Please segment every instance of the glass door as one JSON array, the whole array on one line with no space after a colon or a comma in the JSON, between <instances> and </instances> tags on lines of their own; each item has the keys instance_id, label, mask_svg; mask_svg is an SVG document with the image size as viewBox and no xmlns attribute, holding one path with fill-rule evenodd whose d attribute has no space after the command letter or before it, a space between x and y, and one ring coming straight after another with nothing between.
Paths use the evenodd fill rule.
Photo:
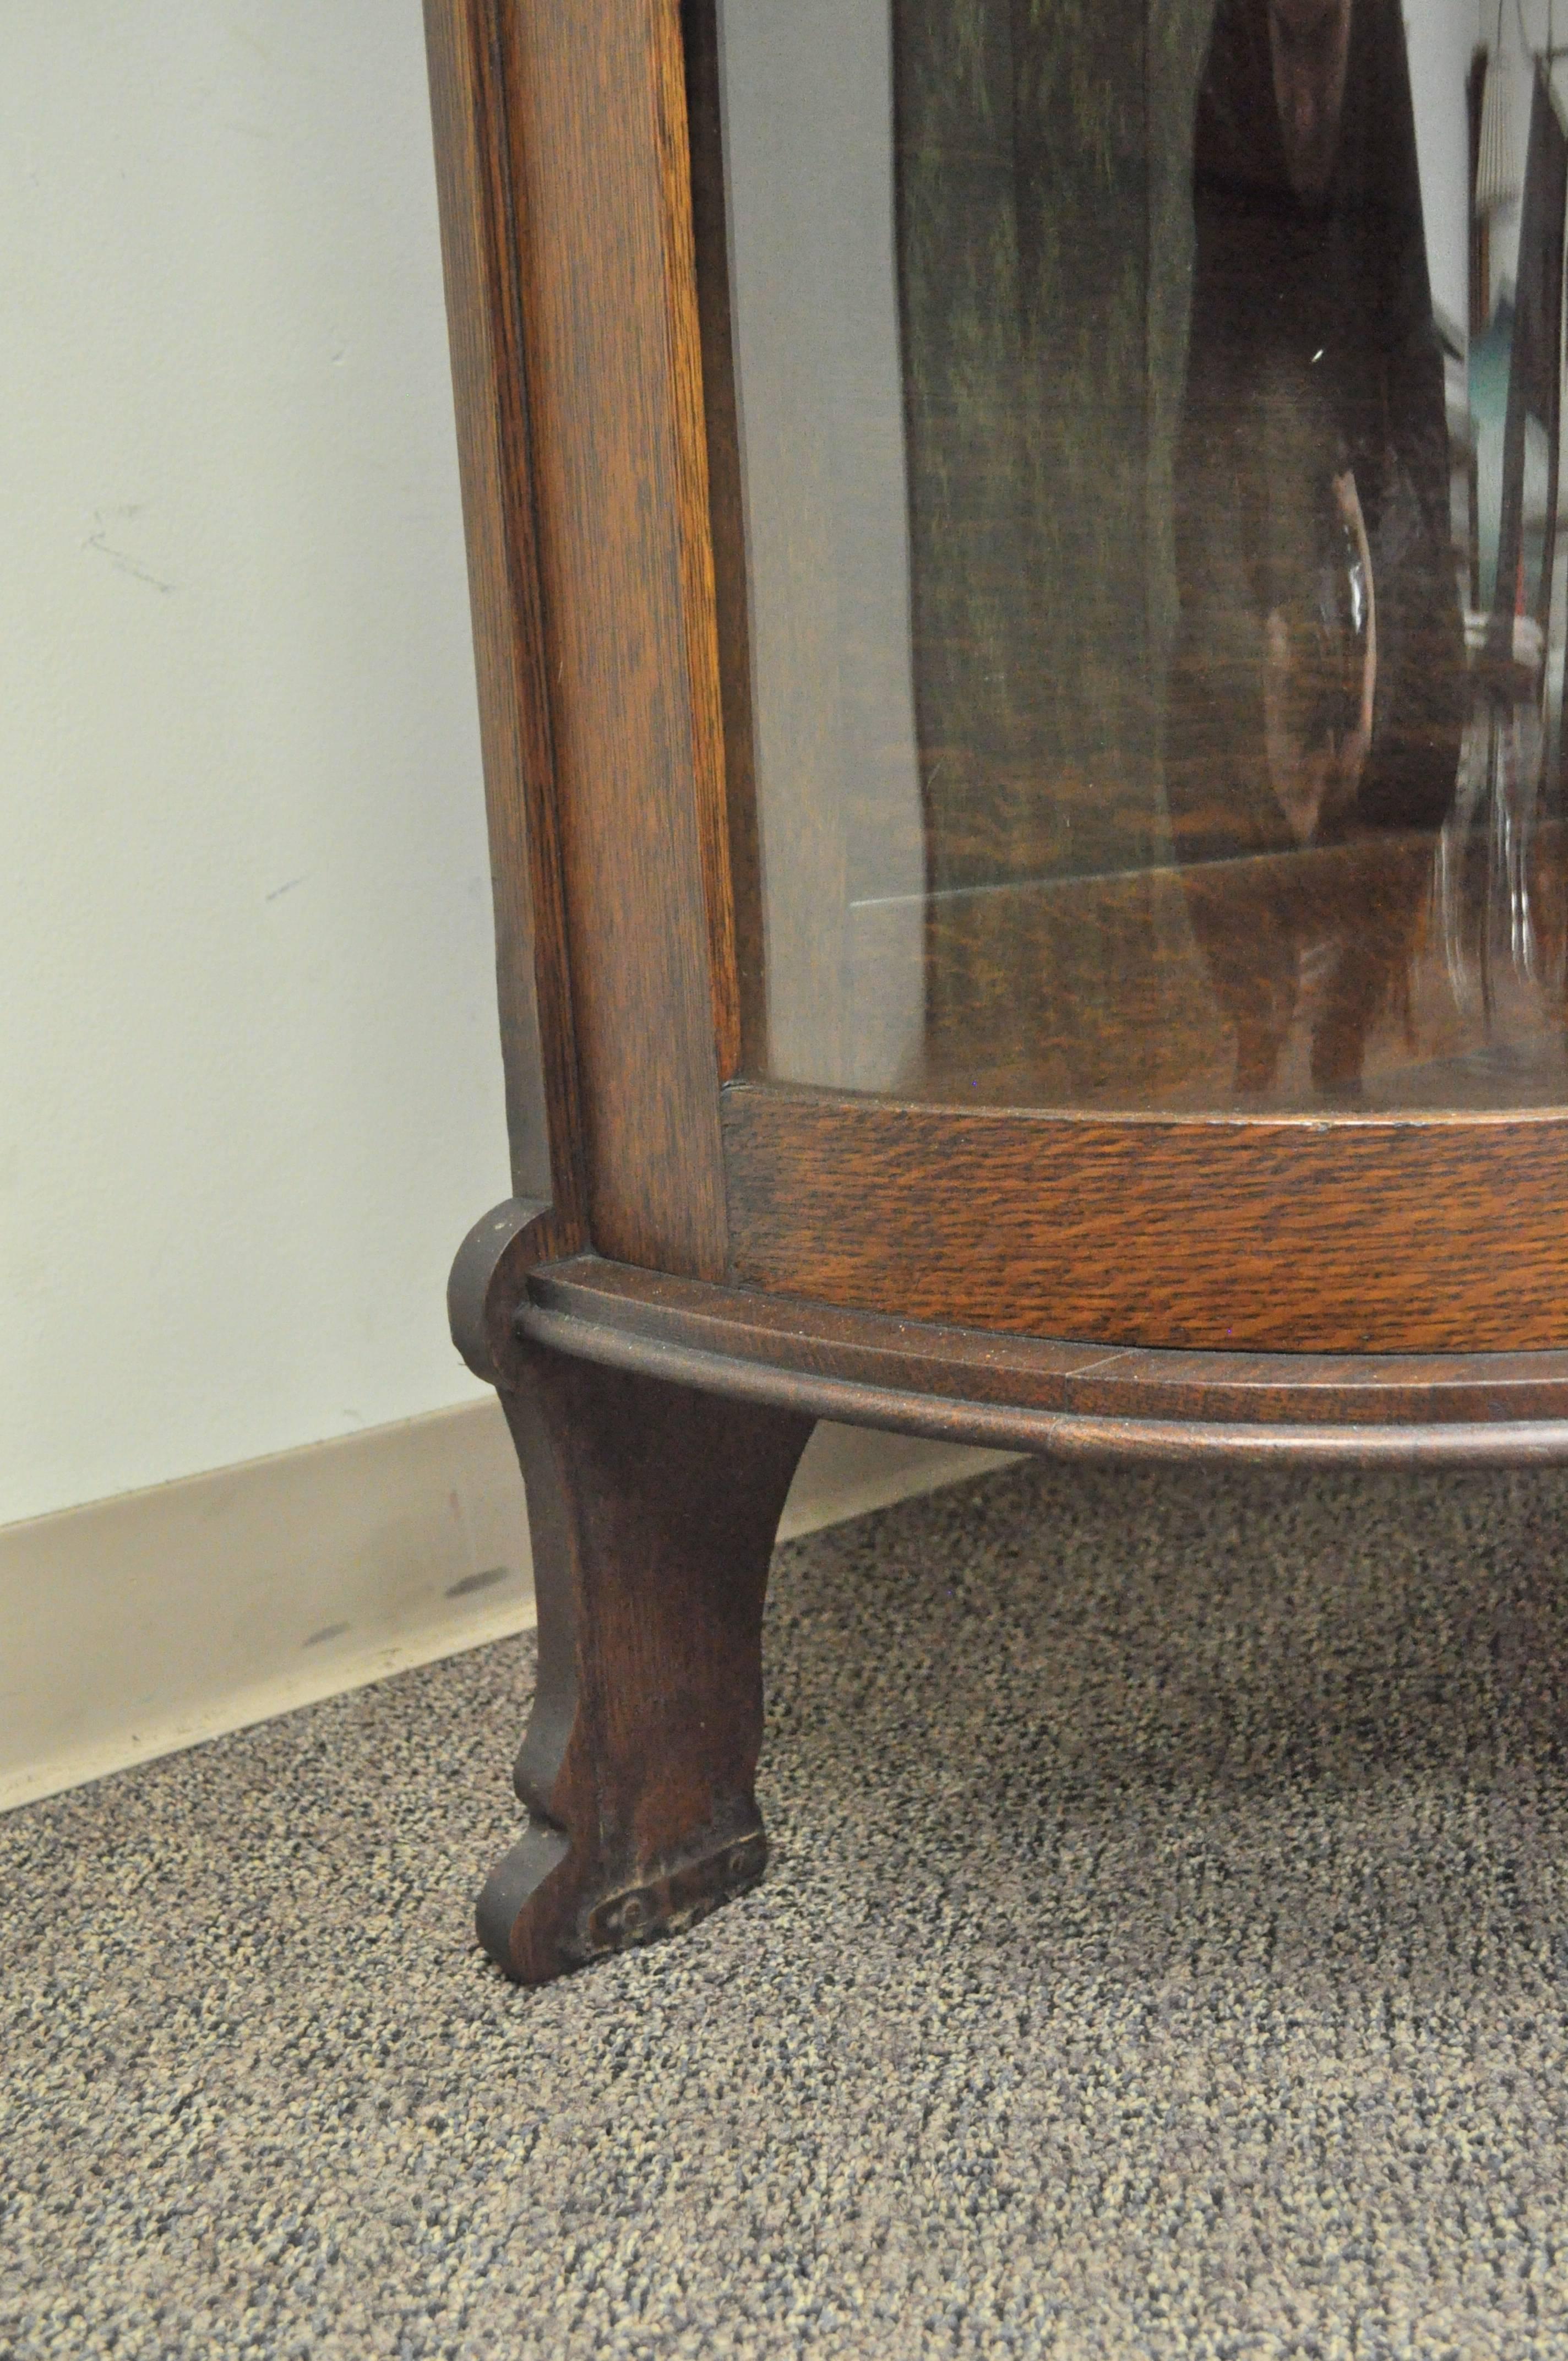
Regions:
<instances>
[{"instance_id":1,"label":"glass door","mask_svg":"<svg viewBox=\"0 0 1568 2361\"><path fill-rule=\"evenodd\" d=\"M1508 1111L1568 1104L1561 697L1564 542L1556 534L1567 150L1551 64L1515 38L1477 57L1473 0L689 0L686 13L726 711L746 994L743 1075L927 1104L1179 1117ZM1486 89L1516 136L1489 181L1481 169Z\"/></svg>"}]
</instances>

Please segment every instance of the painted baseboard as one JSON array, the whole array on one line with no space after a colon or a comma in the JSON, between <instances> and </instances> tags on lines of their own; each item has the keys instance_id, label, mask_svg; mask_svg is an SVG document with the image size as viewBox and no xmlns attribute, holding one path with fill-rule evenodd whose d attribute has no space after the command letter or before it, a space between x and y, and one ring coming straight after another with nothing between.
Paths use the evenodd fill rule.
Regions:
<instances>
[{"instance_id":1,"label":"painted baseboard","mask_svg":"<svg viewBox=\"0 0 1568 2361\"><path fill-rule=\"evenodd\" d=\"M521 1484L500 1409L492 1398L0 1530L0 1810L532 1626L532 1570ZM1007 1456L824 1423L815 1433L787 1502L780 1536L792 1537L1006 1463Z\"/></svg>"}]
</instances>

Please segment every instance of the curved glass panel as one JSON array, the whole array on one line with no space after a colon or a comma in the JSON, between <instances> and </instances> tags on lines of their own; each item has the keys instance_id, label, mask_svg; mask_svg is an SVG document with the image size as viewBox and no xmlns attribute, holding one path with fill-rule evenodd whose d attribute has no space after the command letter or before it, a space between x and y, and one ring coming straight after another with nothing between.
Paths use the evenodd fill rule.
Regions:
<instances>
[{"instance_id":1,"label":"curved glass panel","mask_svg":"<svg viewBox=\"0 0 1568 2361\"><path fill-rule=\"evenodd\" d=\"M1129 1110L1509 1107L1566 1099L1561 727L1564 584L1556 533L1567 148L1549 59L1475 53L1473 0L709 0L687 7L695 168L749 1072L926 1100Z\"/></svg>"}]
</instances>

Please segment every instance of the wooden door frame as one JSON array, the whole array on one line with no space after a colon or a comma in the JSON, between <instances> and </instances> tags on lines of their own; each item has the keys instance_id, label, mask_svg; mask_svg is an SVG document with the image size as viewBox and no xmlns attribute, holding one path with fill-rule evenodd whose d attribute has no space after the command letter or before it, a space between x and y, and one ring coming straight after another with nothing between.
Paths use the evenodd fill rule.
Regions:
<instances>
[{"instance_id":1,"label":"wooden door frame","mask_svg":"<svg viewBox=\"0 0 1568 2361\"><path fill-rule=\"evenodd\" d=\"M564 1251L586 1244L630 1263L720 1280L729 1264L718 1092L738 1060L738 1019L713 566L680 27L677 0L427 0L426 21L498 916L498 959L510 1108L522 1133L543 1117L549 1154L532 1158L518 1193L537 1201L546 1169Z\"/></svg>"},{"instance_id":2,"label":"wooden door frame","mask_svg":"<svg viewBox=\"0 0 1568 2361\"><path fill-rule=\"evenodd\" d=\"M795 1299L807 1326L812 1304L1147 1349L1443 1354L1568 1347L1568 1115L1161 1117L899 1104L743 1080L717 582L739 583L733 470L720 466L715 536L707 435L733 430L733 403L715 374L723 307L699 309L679 0L426 0L498 918L498 957L518 1191L534 1209L530 1264L590 1249L620 1267Z\"/></svg>"}]
</instances>

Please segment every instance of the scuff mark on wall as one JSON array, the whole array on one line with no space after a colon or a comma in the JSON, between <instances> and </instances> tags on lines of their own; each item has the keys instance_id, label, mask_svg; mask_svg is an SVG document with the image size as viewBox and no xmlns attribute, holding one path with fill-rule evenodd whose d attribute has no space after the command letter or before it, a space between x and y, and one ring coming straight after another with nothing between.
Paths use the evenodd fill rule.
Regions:
<instances>
[{"instance_id":1,"label":"scuff mark on wall","mask_svg":"<svg viewBox=\"0 0 1568 2361\"><path fill-rule=\"evenodd\" d=\"M110 520L133 521L144 512L145 503L136 503L93 511L93 529L84 539L82 546L98 550L115 569L147 584L165 595L175 593L179 585L154 573L135 555L110 544L108 537L111 528Z\"/></svg>"}]
</instances>

